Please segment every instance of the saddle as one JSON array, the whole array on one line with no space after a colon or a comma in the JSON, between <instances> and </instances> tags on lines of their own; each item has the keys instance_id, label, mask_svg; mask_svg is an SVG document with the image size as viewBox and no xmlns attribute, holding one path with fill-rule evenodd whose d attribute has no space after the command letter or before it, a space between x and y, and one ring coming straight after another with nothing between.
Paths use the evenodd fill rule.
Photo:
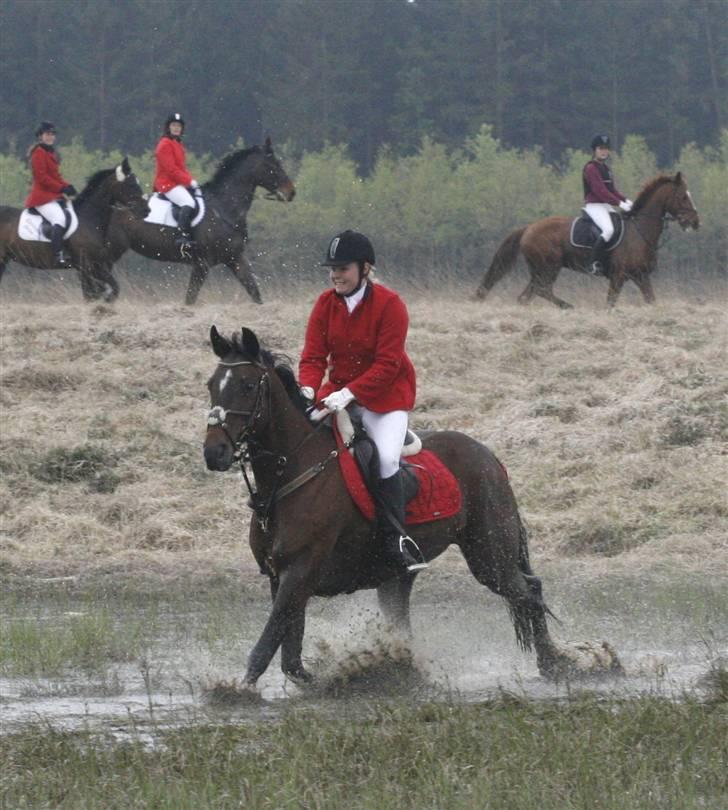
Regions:
<instances>
[{"instance_id":1,"label":"saddle","mask_svg":"<svg viewBox=\"0 0 728 810\"><path fill-rule=\"evenodd\" d=\"M422 449L421 439L408 430L408 440L400 464L405 492L405 522L407 526L431 522L450 517L460 511L462 504L462 494L458 483L453 474L433 452ZM344 414L343 429L347 432L352 424L348 411L340 411L332 425L339 453L340 470L350 495L363 515L370 521L374 520L376 510L372 494L379 480L379 461L376 447L362 427L344 440L340 429L341 415ZM350 452L345 451L350 446Z\"/></svg>"},{"instance_id":2,"label":"saddle","mask_svg":"<svg viewBox=\"0 0 728 810\"><path fill-rule=\"evenodd\" d=\"M149 214L145 217L144 222L177 228L180 207L173 203L161 192L155 192L148 198ZM205 216L206 208L202 188L188 188L193 197L195 206L191 222L192 227L198 225Z\"/></svg>"},{"instance_id":3,"label":"saddle","mask_svg":"<svg viewBox=\"0 0 728 810\"><path fill-rule=\"evenodd\" d=\"M18 238L29 241L51 242L52 225L35 207L22 210L18 224ZM58 201L64 211L66 221L65 225L64 240L68 239L78 229L78 218L72 203L66 199Z\"/></svg>"},{"instance_id":4,"label":"saddle","mask_svg":"<svg viewBox=\"0 0 728 810\"><path fill-rule=\"evenodd\" d=\"M589 216L585 213L572 221L570 232L570 242L572 246L582 248L591 249L601 234L600 230ZM612 252L621 242L624 235L624 219L618 214L612 211L610 215L614 228L614 233L607 245L607 251Z\"/></svg>"}]
</instances>

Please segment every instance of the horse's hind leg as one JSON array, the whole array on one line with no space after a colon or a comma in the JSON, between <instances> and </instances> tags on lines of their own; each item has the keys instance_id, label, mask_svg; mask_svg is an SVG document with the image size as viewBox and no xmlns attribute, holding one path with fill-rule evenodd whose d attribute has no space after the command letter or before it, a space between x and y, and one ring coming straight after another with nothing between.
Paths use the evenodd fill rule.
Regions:
<instances>
[{"instance_id":1,"label":"horse's hind leg","mask_svg":"<svg viewBox=\"0 0 728 810\"><path fill-rule=\"evenodd\" d=\"M255 275L250 264L245 256L241 253L237 258L225 263L248 293L253 301L258 304L262 304L262 299Z\"/></svg>"},{"instance_id":2,"label":"horse's hind leg","mask_svg":"<svg viewBox=\"0 0 728 810\"><path fill-rule=\"evenodd\" d=\"M388 580L377 587L378 604L385 620L396 628L411 636L410 609L410 596L413 585L416 578L416 574L401 579L397 578Z\"/></svg>"},{"instance_id":3,"label":"horse's hind leg","mask_svg":"<svg viewBox=\"0 0 728 810\"><path fill-rule=\"evenodd\" d=\"M518 303L525 305L531 302L535 292L534 281L532 277L522 292L518 297Z\"/></svg>"}]
</instances>

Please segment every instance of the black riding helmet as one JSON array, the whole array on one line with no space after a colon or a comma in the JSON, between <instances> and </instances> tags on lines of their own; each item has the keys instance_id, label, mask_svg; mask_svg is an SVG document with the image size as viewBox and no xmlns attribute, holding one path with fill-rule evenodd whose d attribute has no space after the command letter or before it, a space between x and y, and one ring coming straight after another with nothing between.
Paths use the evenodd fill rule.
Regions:
<instances>
[{"instance_id":1,"label":"black riding helmet","mask_svg":"<svg viewBox=\"0 0 728 810\"><path fill-rule=\"evenodd\" d=\"M325 259L320 266L337 267L344 266L352 262L358 262L362 268L364 261L375 265L375 256L372 244L368 237L361 233L351 230L345 230L332 238L327 249Z\"/></svg>"},{"instance_id":2,"label":"black riding helmet","mask_svg":"<svg viewBox=\"0 0 728 810\"><path fill-rule=\"evenodd\" d=\"M43 133L48 132L56 134L56 129L55 125L51 122L47 121L43 121L36 130L35 134L38 139Z\"/></svg>"},{"instance_id":3,"label":"black riding helmet","mask_svg":"<svg viewBox=\"0 0 728 810\"><path fill-rule=\"evenodd\" d=\"M593 152L597 147L604 147L611 148L610 140L608 135L601 134L599 135L595 135L591 142L591 148Z\"/></svg>"},{"instance_id":4,"label":"black riding helmet","mask_svg":"<svg viewBox=\"0 0 728 810\"><path fill-rule=\"evenodd\" d=\"M165 122L164 129L165 133L169 133L169 127L171 123L180 123L183 129L182 130L184 134L185 122L180 113L171 113L167 118Z\"/></svg>"}]
</instances>

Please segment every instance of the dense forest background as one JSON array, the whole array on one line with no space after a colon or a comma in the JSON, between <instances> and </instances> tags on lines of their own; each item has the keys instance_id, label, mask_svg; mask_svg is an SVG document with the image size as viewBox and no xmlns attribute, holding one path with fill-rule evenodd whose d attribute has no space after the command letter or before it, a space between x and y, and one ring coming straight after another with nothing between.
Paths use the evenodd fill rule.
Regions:
<instances>
[{"instance_id":1,"label":"dense forest background","mask_svg":"<svg viewBox=\"0 0 728 810\"><path fill-rule=\"evenodd\" d=\"M608 131L619 146L627 134L642 135L662 166L674 163L685 144L717 145L721 129L728 125L728 2L717 0L0 0L0 101L0 150L24 150L39 119L51 119L61 127L65 140L78 135L89 148L140 153L153 143L168 112L181 110L189 122L188 143L195 152L221 154L241 137L248 143L259 143L265 134L309 152L328 144L344 144L362 172L369 173L383 144L400 154L414 153L424 137L457 146L487 123L504 146L522 148L540 147L546 162L557 162L567 148L585 148L595 132Z\"/></svg>"},{"instance_id":2,"label":"dense forest background","mask_svg":"<svg viewBox=\"0 0 728 810\"><path fill-rule=\"evenodd\" d=\"M686 274L728 275L728 235L724 220L728 167L728 2L721 0L132 0L0 0L0 101L0 204L21 205L30 182L23 157L41 118L56 122L65 175L80 188L85 178L127 153L148 189L152 175L152 150L168 112L181 111L187 120L186 142L194 175L203 182L228 150L261 142L268 133L299 193L289 206L257 201L250 213L250 253L260 274L278 277L311 272L330 234L346 226L371 232L383 261L414 276L444 270L460 278L478 276L509 229L545 215L575 215L581 203L581 171L593 133L607 131L616 147L613 163L620 189L634 199L643 183L660 171L684 171L701 216L701 231L685 238L671 228L659 255L659 268Z\"/></svg>"}]
</instances>

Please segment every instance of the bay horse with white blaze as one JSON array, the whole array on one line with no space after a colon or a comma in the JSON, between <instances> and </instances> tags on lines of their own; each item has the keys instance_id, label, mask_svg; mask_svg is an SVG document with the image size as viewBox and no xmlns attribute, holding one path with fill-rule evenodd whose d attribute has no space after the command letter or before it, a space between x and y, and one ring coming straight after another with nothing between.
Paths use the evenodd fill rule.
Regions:
<instances>
[{"instance_id":1,"label":"bay horse with white blaze","mask_svg":"<svg viewBox=\"0 0 728 810\"><path fill-rule=\"evenodd\" d=\"M244 683L251 691L280 646L282 671L295 682L305 683L313 679L301 659L307 601L313 596L330 596L376 587L382 612L387 620L409 632L409 599L417 573L400 576L379 552L371 525L356 508L340 473L335 440L329 427L313 427L306 414L306 404L289 365L260 347L256 334L246 329L229 341L211 327L212 347L219 360L208 383L211 405L203 453L209 470L226 471L236 461L251 464L256 490L252 495L256 517L251 522L249 543L261 571L270 578L272 609L261 636L250 653ZM525 651L535 647L539 670L545 677L558 678L583 670L617 672L621 669L618 659L606 642L580 662L574 651L554 642L549 633L541 584L530 568L526 533L504 467L484 445L457 431L440 431L423 434L423 446L436 454L455 476L462 491L462 509L452 517L412 528L412 535L427 560L437 558L451 543L459 546L474 577L506 600L519 644Z\"/></svg>"},{"instance_id":2,"label":"bay horse with white blaze","mask_svg":"<svg viewBox=\"0 0 728 810\"><path fill-rule=\"evenodd\" d=\"M129 164L129 159L125 158L117 167L96 172L75 200L74 205L78 219L78 227L67 242L72 266L79 272L84 298L91 300L102 298L108 302L112 301L118 296L119 286L112 274L106 254L107 233L113 213L123 211L125 215L145 217L149 210L140 185ZM53 253L49 242L25 240L18 237L18 223L23 210L4 206L0 210L0 280L4 272L8 261L13 260L28 267L40 269L56 269Z\"/></svg>"},{"instance_id":3,"label":"bay horse with white blaze","mask_svg":"<svg viewBox=\"0 0 728 810\"><path fill-rule=\"evenodd\" d=\"M110 261L115 262L129 249L149 258L167 262L191 264L192 269L186 295L186 305L194 304L211 267L220 264L226 265L256 303L262 302L258 284L244 252L247 236L246 218L258 185L268 192L267 199L290 202L295 197L295 188L273 151L271 140L267 138L263 147L257 146L232 152L221 161L212 179L201 186L205 201L206 211L204 218L194 229L196 248L189 256L183 256L176 241L179 234L177 228L145 222L143 218L127 212L119 212L112 219L108 240Z\"/></svg>"},{"instance_id":4,"label":"bay horse with white blaze","mask_svg":"<svg viewBox=\"0 0 728 810\"><path fill-rule=\"evenodd\" d=\"M660 238L667 222L675 218L684 230L699 228L699 216L682 173L678 171L674 176L660 175L649 181L640 192L629 215L625 217L625 232L622 242L609 255L609 287L607 299L608 306L614 306L625 281L631 280L637 285L647 303L655 302L650 275L655 267ZM552 289L562 266L584 273L589 250L572 246L570 242L571 218L549 217L513 231L501 244L476 291L476 298L484 299L496 283L513 267L520 252L525 257L532 278L518 298L519 303L528 304L536 294L562 308L571 308L570 304L556 296Z\"/></svg>"}]
</instances>

